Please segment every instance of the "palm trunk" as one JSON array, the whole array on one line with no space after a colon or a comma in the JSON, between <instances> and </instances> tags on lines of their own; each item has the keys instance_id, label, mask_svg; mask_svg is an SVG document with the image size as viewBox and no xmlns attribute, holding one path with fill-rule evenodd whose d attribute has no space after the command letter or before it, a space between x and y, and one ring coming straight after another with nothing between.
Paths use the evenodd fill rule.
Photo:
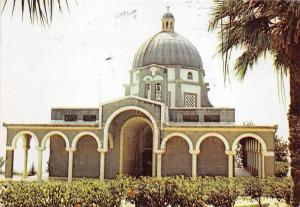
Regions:
<instances>
[{"instance_id":1,"label":"palm trunk","mask_svg":"<svg viewBox=\"0 0 300 207\"><path fill-rule=\"evenodd\" d=\"M291 156L291 173L293 181L292 193L291 204L292 207L300 207L300 59L296 59L298 63L293 66L290 70L290 96L291 100L288 117L289 123L289 139L290 143L289 145Z\"/></svg>"}]
</instances>

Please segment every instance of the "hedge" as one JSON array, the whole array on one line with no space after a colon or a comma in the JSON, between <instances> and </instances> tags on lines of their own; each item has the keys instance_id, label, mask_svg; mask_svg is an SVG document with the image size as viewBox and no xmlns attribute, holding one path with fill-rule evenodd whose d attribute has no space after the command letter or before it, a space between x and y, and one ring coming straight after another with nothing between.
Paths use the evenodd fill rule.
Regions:
<instances>
[{"instance_id":1,"label":"hedge","mask_svg":"<svg viewBox=\"0 0 300 207\"><path fill-rule=\"evenodd\" d=\"M291 179L287 177L284 178L270 177L263 179L252 177L229 178L225 177L200 177L196 178L182 177L168 177L160 178L146 177L136 178L120 176L116 179L107 181L97 180L80 180L69 183L60 181L40 182L22 182L0 183L0 206L15 207L46 207L50 206L63 207L97 207L115 207L120 206L122 200L135 204L136 207L164 207L168 206L175 207L200 207L208 205L222 207L232 207L238 198L251 199L261 205L261 198L274 198L289 203L291 182Z\"/></svg>"}]
</instances>

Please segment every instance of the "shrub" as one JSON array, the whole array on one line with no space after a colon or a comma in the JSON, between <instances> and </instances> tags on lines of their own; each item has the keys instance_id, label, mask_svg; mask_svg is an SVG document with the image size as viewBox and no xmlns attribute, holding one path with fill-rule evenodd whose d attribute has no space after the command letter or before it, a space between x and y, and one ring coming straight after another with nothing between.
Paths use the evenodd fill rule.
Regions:
<instances>
[{"instance_id":1,"label":"shrub","mask_svg":"<svg viewBox=\"0 0 300 207\"><path fill-rule=\"evenodd\" d=\"M169 204L172 206L188 207L195 206L200 207L205 206L203 199L203 190L202 185L203 183L201 178L193 179L194 178L175 177L177 178L167 179L166 181L167 185L167 196Z\"/></svg>"},{"instance_id":2,"label":"shrub","mask_svg":"<svg viewBox=\"0 0 300 207\"><path fill-rule=\"evenodd\" d=\"M292 179L289 177L278 178L276 177L268 177L265 182L266 182L265 187L266 185L266 191L267 197L274 198L280 201L284 201L285 203L290 204L291 195Z\"/></svg>"},{"instance_id":3,"label":"shrub","mask_svg":"<svg viewBox=\"0 0 300 207\"><path fill-rule=\"evenodd\" d=\"M119 207L121 204L122 200L128 200L133 196L132 193L133 193L132 189L132 185L134 181L135 180L131 177L127 177L123 175L120 175L116 177L118 178L112 180L108 182L108 188L111 194L112 198L111 206L114 207Z\"/></svg>"},{"instance_id":4,"label":"shrub","mask_svg":"<svg viewBox=\"0 0 300 207\"><path fill-rule=\"evenodd\" d=\"M289 164L288 162L276 161L275 162L275 176L278 177L286 177L289 169Z\"/></svg>"},{"instance_id":5,"label":"shrub","mask_svg":"<svg viewBox=\"0 0 300 207\"><path fill-rule=\"evenodd\" d=\"M220 206L225 207L229 207L234 206L235 203L237 199L241 194L241 190L240 183L237 178L217 177L215 178L205 178L204 187L204 200L206 204L219 207Z\"/></svg>"},{"instance_id":6,"label":"shrub","mask_svg":"<svg viewBox=\"0 0 300 207\"><path fill-rule=\"evenodd\" d=\"M128 190L128 199L131 203L135 204L136 207L166 207L169 205L167 201L165 181L165 179L164 178L142 177L139 179L134 179L131 184L131 186Z\"/></svg>"},{"instance_id":7,"label":"shrub","mask_svg":"<svg viewBox=\"0 0 300 207\"><path fill-rule=\"evenodd\" d=\"M256 201L260 207L262 207L262 199L266 194L265 184L265 180L264 179L260 179L256 177L245 177L242 179L243 191L243 195L251 198L251 199Z\"/></svg>"}]
</instances>

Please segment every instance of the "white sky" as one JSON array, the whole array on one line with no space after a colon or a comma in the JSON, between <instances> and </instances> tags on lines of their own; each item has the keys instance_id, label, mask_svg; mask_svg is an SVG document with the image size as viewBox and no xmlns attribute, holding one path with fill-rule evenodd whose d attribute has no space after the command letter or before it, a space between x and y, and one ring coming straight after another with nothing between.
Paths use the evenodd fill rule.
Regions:
<instances>
[{"instance_id":1,"label":"white sky","mask_svg":"<svg viewBox=\"0 0 300 207\"><path fill-rule=\"evenodd\" d=\"M38 25L33 26L25 14L25 21L21 21L20 8L16 7L16 11L12 19L9 5L1 17L1 42L0 61L1 73L0 122L15 123L50 123L50 113L51 107L91 107L98 106L99 98L99 75L101 75L100 97L102 101L124 96L123 84L128 83L129 77L128 71L131 67L134 55L140 44L154 34L160 31L161 25L160 20L166 6L170 5L170 10L175 16L175 31L189 39L198 49L202 59L206 75L205 79L210 85L209 97L212 104L218 107L234 107L236 111L236 124L251 120L257 125L279 125L278 132L279 136L288 137L287 112L290 96L286 85L286 103L281 103L277 88L277 77L270 57L261 61L248 73L246 78L243 82L237 81L235 77L231 75L231 84L225 86L223 81L222 60L220 56L216 54L217 40L216 33L207 32L211 1L123 1L77 0L78 4L74 3L76 1L69 0L70 8L70 14L66 10L61 14L56 11L51 28L44 28ZM1 125L0 132L0 155L4 155L5 151L6 132ZM104 61L110 54L114 58L110 61ZM236 57L236 52L232 58Z\"/></svg>"}]
</instances>

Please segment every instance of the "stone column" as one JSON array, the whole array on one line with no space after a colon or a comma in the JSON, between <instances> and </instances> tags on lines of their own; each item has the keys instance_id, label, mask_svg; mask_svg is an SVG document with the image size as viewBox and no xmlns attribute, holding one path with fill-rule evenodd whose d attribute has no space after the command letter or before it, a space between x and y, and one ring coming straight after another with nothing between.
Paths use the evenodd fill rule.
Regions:
<instances>
[{"instance_id":1,"label":"stone column","mask_svg":"<svg viewBox=\"0 0 300 207\"><path fill-rule=\"evenodd\" d=\"M246 165L248 172L250 169L250 155L249 142L250 141L246 140L246 144L247 158L247 167Z\"/></svg>"},{"instance_id":2,"label":"stone column","mask_svg":"<svg viewBox=\"0 0 300 207\"><path fill-rule=\"evenodd\" d=\"M23 173L23 177L26 177L24 178L28 177L28 153L29 147L26 146L26 142L24 146L23 145L24 155L24 164Z\"/></svg>"},{"instance_id":3,"label":"stone column","mask_svg":"<svg viewBox=\"0 0 300 207\"><path fill-rule=\"evenodd\" d=\"M250 168L251 174L252 176L254 171L253 170L253 159L254 161L253 156L253 140L250 140Z\"/></svg>"},{"instance_id":4,"label":"stone column","mask_svg":"<svg viewBox=\"0 0 300 207\"><path fill-rule=\"evenodd\" d=\"M259 150L258 149L259 143L260 142L256 141L256 150L255 148L256 156L256 176L258 176L259 168L259 152L258 154Z\"/></svg>"},{"instance_id":5,"label":"stone column","mask_svg":"<svg viewBox=\"0 0 300 207\"><path fill-rule=\"evenodd\" d=\"M109 150L105 149L97 149L99 153L100 151L100 174L99 172L100 176L100 179L104 179L105 175L105 153Z\"/></svg>"},{"instance_id":6,"label":"stone column","mask_svg":"<svg viewBox=\"0 0 300 207\"><path fill-rule=\"evenodd\" d=\"M30 136L26 135L25 135L23 137L23 142L24 158L24 164L23 173L23 177L28 177L28 151L30 148Z\"/></svg>"},{"instance_id":7,"label":"stone column","mask_svg":"<svg viewBox=\"0 0 300 207\"><path fill-rule=\"evenodd\" d=\"M162 162L161 164L162 158L162 154L166 151L164 150L155 150L155 152L157 155L157 172L156 176L159 177L161 177L161 172Z\"/></svg>"},{"instance_id":8,"label":"stone column","mask_svg":"<svg viewBox=\"0 0 300 207\"><path fill-rule=\"evenodd\" d=\"M261 177L264 178L265 178L265 164L264 157L264 153L262 153L261 160L262 169L261 173L262 173Z\"/></svg>"},{"instance_id":9,"label":"stone column","mask_svg":"<svg viewBox=\"0 0 300 207\"><path fill-rule=\"evenodd\" d=\"M12 147L8 147L6 148L6 152L5 169L5 178L13 178L13 171L14 155L14 148Z\"/></svg>"},{"instance_id":10,"label":"stone column","mask_svg":"<svg viewBox=\"0 0 300 207\"><path fill-rule=\"evenodd\" d=\"M192 156L192 176L193 178L197 177L197 157L200 152L200 150L191 150L189 151Z\"/></svg>"},{"instance_id":11,"label":"stone column","mask_svg":"<svg viewBox=\"0 0 300 207\"><path fill-rule=\"evenodd\" d=\"M261 178L262 176L262 168L261 161L262 163L261 156L261 147L259 143L258 148L258 177Z\"/></svg>"},{"instance_id":12,"label":"stone column","mask_svg":"<svg viewBox=\"0 0 300 207\"><path fill-rule=\"evenodd\" d=\"M68 181L71 182L73 177L73 154L75 150L76 152L76 148L66 148L66 151L70 152L69 153L68 168Z\"/></svg>"},{"instance_id":13,"label":"stone column","mask_svg":"<svg viewBox=\"0 0 300 207\"><path fill-rule=\"evenodd\" d=\"M225 151L225 152L228 156L228 177L233 177L234 173L234 168L233 170L234 162L234 155L236 155L236 151Z\"/></svg>"},{"instance_id":14,"label":"stone column","mask_svg":"<svg viewBox=\"0 0 300 207\"><path fill-rule=\"evenodd\" d=\"M38 152L38 162L37 171L37 175L38 181L41 181L42 179L42 162L43 150L45 150L41 147L36 147L36 148Z\"/></svg>"},{"instance_id":15,"label":"stone column","mask_svg":"<svg viewBox=\"0 0 300 207\"><path fill-rule=\"evenodd\" d=\"M155 177L156 171L156 155L153 150L152 155L152 177Z\"/></svg>"}]
</instances>

